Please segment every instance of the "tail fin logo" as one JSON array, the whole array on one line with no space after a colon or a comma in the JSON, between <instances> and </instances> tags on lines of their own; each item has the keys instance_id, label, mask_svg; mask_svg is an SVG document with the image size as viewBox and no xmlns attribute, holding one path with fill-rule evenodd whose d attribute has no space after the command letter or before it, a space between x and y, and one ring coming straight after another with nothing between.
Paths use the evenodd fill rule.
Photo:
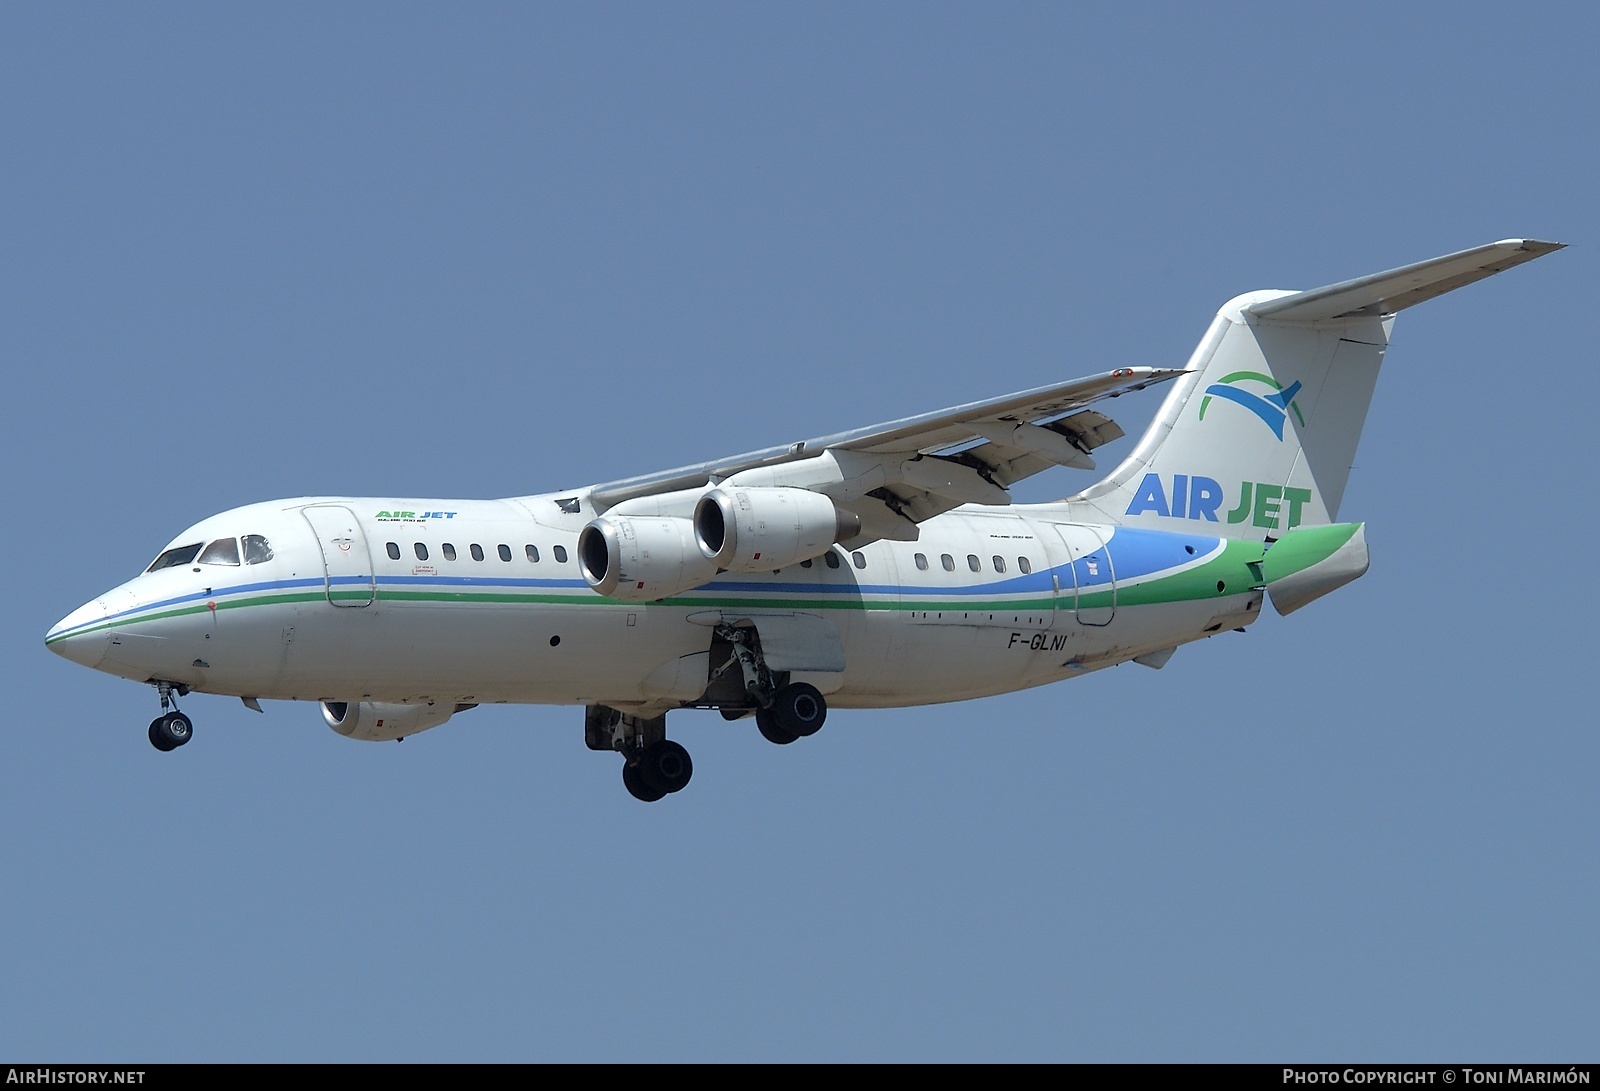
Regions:
<instances>
[{"instance_id":1,"label":"tail fin logo","mask_svg":"<svg viewBox=\"0 0 1600 1091\"><path fill-rule=\"evenodd\" d=\"M1301 427L1305 428L1305 421L1294 396L1301 390L1302 384L1298 381L1285 388L1269 375L1251 371L1238 371L1227 375L1207 388L1199 408L1199 419L1203 420L1213 396L1228 400L1246 408L1270 428L1281 442L1288 413L1292 410ZM1250 380L1270 386L1274 392L1264 396L1230 385L1244 380Z\"/></svg>"}]
</instances>

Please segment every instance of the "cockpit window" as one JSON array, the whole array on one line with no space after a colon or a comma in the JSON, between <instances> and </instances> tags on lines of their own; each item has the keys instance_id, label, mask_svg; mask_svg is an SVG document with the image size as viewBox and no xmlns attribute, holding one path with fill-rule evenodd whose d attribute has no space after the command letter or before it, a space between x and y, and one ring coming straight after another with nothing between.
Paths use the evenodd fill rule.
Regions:
<instances>
[{"instance_id":1,"label":"cockpit window","mask_svg":"<svg viewBox=\"0 0 1600 1091\"><path fill-rule=\"evenodd\" d=\"M186 565L193 561L202 548L203 543L194 543L169 549L157 557L146 571L151 572L170 567Z\"/></svg>"},{"instance_id":2,"label":"cockpit window","mask_svg":"<svg viewBox=\"0 0 1600 1091\"><path fill-rule=\"evenodd\" d=\"M273 559L274 554L267 539L260 535L245 535L242 540L243 544L244 560L245 564L255 564L267 562Z\"/></svg>"},{"instance_id":3,"label":"cockpit window","mask_svg":"<svg viewBox=\"0 0 1600 1091\"><path fill-rule=\"evenodd\" d=\"M240 564L240 556L236 539L229 537L211 542L198 557L198 564L208 564L236 566Z\"/></svg>"}]
</instances>

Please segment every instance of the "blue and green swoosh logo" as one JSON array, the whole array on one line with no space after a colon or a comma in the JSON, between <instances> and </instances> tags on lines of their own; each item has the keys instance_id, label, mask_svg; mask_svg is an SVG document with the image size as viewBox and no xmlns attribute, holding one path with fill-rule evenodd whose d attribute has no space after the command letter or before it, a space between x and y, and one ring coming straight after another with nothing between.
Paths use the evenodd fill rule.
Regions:
<instances>
[{"instance_id":1,"label":"blue and green swoosh logo","mask_svg":"<svg viewBox=\"0 0 1600 1091\"><path fill-rule=\"evenodd\" d=\"M1288 413L1292 410L1301 428L1305 427L1304 417L1294 398L1303 386L1298 380L1285 388L1269 375L1251 371L1238 371L1227 375L1207 388L1199 409L1199 419L1204 419L1208 407L1213 397L1225 399L1244 407L1264 422L1281 442L1284 438L1283 432ZM1269 386L1273 392L1264 396L1231 384L1248 380Z\"/></svg>"}]
</instances>

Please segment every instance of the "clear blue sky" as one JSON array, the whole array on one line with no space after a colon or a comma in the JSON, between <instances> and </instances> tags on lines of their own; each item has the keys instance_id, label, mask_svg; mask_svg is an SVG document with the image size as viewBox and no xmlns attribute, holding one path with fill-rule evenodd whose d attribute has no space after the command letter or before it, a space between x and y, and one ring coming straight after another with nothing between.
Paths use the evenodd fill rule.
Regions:
<instances>
[{"instance_id":1,"label":"clear blue sky","mask_svg":"<svg viewBox=\"0 0 1600 1091\"><path fill-rule=\"evenodd\" d=\"M1592 5L1110 5L10 5L0 9L0 350L4 356L8 600L0 666L13 711L0 741L0 1058L50 1060L881 1059L1594 1060L1600 1018L1595 562L1596 10ZM1049 689L934 709L839 713L806 745L780 749L708 712L673 717L697 764L691 790L648 808L622 792L615 758L586 751L574 708L487 708L396 747L337 738L310 706L192 697L196 742L164 756L145 741L154 693L54 658L41 645L50 623L135 572L187 523L248 501L306 494L499 497L613 479L1127 365L1181 365L1220 303L1245 289L1310 287L1509 236L1557 238L1572 248L1402 315L1341 514L1368 522L1374 565L1364 580L1300 613L1182 650L1159 673L1132 664ZM1127 397L1115 414L1137 436L1155 402ZM1059 470L1029 497L1064 496L1089 479Z\"/></svg>"}]
</instances>

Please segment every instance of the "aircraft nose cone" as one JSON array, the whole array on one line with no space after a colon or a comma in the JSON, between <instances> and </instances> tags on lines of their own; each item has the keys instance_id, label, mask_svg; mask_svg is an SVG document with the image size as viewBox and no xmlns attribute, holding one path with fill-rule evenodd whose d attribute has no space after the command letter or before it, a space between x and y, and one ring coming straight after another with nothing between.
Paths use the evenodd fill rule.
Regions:
<instances>
[{"instance_id":1,"label":"aircraft nose cone","mask_svg":"<svg viewBox=\"0 0 1600 1091\"><path fill-rule=\"evenodd\" d=\"M107 609L103 600L95 600L80 607L65 617L50 630L45 639L46 646L54 652L72 661L91 668L97 667L109 650L111 631L99 624L104 618Z\"/></svg>"}]
</instances>

